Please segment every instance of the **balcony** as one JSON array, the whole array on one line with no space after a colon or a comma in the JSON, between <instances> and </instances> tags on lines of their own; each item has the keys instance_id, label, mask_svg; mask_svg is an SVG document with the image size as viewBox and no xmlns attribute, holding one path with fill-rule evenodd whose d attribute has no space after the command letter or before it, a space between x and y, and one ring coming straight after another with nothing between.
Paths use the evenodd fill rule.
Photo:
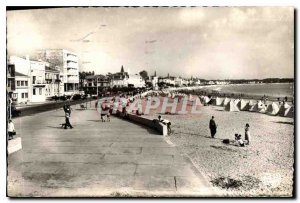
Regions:
<instances>
[{"instance_id":1,"label":"balcony","mask_svg":"<svg viewBox=\"0 0 300 203\"><path fill-rule=\"evenodd\" d=\"M68 62L67 65L67 69L78 69L78 63L70 62Z\"/></svg>"},{"instance_id":2,"label":"balcony","mask_svg":"<svg viewBox=\"0 0 300 203\"><path fill-rule=\"evenodd\" d=\"M44 86L48 83L44 80L33 80L32 83L33 86Z\"/></svg>"},{"instance_id":3,"label":"balcony","mask_svg":"<svg viewBox=\"0 0 300 203\"><path fill-rule=\"evenodd\" d=\"M73 55L68 55L67 58L67 62L76 62L77 64L78 60L78 57L77 57Z\"/></svg>"}]
</instances>

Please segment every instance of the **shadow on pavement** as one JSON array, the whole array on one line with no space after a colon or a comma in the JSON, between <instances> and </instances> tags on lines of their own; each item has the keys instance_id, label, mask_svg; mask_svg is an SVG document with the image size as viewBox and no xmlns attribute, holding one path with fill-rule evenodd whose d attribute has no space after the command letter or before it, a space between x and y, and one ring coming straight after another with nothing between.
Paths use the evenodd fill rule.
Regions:
<instances>
[{"instance_id":1,"label":"shadow on pavement","mask_svg":"<svg viewBox=\"0 0 300 203\"><path fill-rule=\"evenodd\" d=\"M274 123L285 124L294 125L294 123L293 122L289 122L279 121L273 121Z\"/></svg>"}]
</instances>

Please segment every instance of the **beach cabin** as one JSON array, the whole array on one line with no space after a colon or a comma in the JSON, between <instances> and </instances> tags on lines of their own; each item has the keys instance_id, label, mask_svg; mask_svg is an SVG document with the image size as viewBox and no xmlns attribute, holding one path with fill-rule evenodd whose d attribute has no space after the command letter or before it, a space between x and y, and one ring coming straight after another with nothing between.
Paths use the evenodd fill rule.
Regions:
<instances>
[{"instance_id":1,"label":"beach cabin","mask_svg":"<svg viewBox=\"0 0 300 203\"><path fill-rule=\"evenodd\" d=\"M286 117L293 118L294 116L294 106L292 106L288 108L285 110L285 112L284 116Z\"/></svg>"},{"instance_id":2,"label":"beach cabin","mask_svg":"<svg viewBox=\"0 0 300 203\"><path fill-rule=\"evenodd\" d=\"M280 116L284 117L285 116L285 112L289 107L290 109L290 104L289 106L286 102L285 104L280 105L278 113L278 116Z\"/></svg>"},{"instance_id":3,"label":"beach cabin","mask_svg":"<svg viewBox=\"0 0 300 203\"><path fill-rule=\"evenodd\" d=\"M251 107L250 107L249 111L252 112L259 112L263 107L264 109L264 104L260 101L259 100L256 104Z\"/></svg>"},{"instance_id":4,"label":"beach cabin","mask_svg":"<svg viewBox=\"0 0 300 203\"><path fill-rule=\"evenodd\" d=\"M248 111L250 108L249 101L247 101L242 99L238 102L237 107L238 107L240 111Z\"/></svg>"},{"instance_id":5,"label":"beach cabin","mask_svg":"<svg viewBox=\"0 0 300 203\"><path fill-rule=\"evenodd\" d=\"M227 105L230 101L230 99L226 97L224 100L223 105L223 106L227 106Z\"/></svg>"},{"instance_id":6,"label":"beach cabin","mask_svg":"<svg viewBox=\"0 0 300 203\"><path fill-rule=\"evenodd\" d=\"M225 107L225 111L238 112L239 110L237 106L234 102L235 101L230 101L230 103L229 101Z\"/></svg>"},{"instance_id":7,"label":"beach cabin","mask_svg":"<svg viewBox=\"0 0 300 203\"><path fill-rule=\"evenodd\" d=\"M218 106L222 106L224 101L224 98L217 97L216 100L216 105Z\"/></svg>"},{"instance_id":8,"label":"beach cabin","mask_svg":"<svg viewBox=\"0 0 300 203\"><path fill-rule=\"evenodd\" d=\"M279 106L274 102L271 103L273 104L269 104L266 111L267 114L270 115L276 116L278 114L279 110Z\"/></svg>"}]
</instances>

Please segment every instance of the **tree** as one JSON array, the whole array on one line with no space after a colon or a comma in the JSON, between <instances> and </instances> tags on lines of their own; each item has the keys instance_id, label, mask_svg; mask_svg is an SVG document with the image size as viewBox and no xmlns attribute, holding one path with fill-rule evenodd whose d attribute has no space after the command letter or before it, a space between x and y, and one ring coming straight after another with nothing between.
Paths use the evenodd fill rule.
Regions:
<instances>
[{"instance_id":1,"label":"tree","mask_svg":"<svg viewBox=\"0 0 300 203\"><path fill-rule=\"evenodd\" d=\"M144 70L139 73L141 77L145 80L148 78L148 75L147 71Z\"/></svg>"}]
</instances>

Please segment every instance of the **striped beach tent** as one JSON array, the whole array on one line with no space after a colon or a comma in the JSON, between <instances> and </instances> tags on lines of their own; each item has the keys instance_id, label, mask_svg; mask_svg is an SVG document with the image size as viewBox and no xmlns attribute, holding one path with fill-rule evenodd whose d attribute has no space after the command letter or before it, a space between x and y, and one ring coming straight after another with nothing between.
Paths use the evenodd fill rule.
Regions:
<instances>
[{"instance_id":1,"label":"striped beach tent","mask_svg":"<svg viewBox=\"0 0 300 203\"><path fill-rule=\"evenodd\" d=\"M251 112L258 112L263 108L264 104L260 101L258 101L255 105L251 106L249 110Z\"/></svg>"},{"instance_id":2,"label":"striped beach tent","mask_svg":"<svg viewBox=\"0 0 300 203\"><path fill-rule=\"evenodd\" d=\"M224 106L226 106L230 101L230 99L226 97L224 100L223 105Z\"/></svg>"},{"instance_id":3,"label":"striped beach tent","mask_svg":"<svg viewBox=\"0 0 300 203\"><path fill-rule=\"evenodd\" d=\"M215 105L216 105L216 98L211 98L209 102L208 103L208 104Z\"/></svg>"},{"instance_id":4,"label":"striped beach tent","mask_svg":"<svg viewBox=\"0 0 300 203\"><path fill-rule=\"evenodd\" d=\"M294 116L294 106L291 106L285 110L285 112L284 116L286 117L293 118Z\"/></svg>"},{"instance_id":5,"label":"striped beach tent","mask_svg":"<svg viewBox=\"0 0 300 203\"><path fill-rule=\"evenodd\" d=\"M207 96L206 96L203 98L204 104L208 104L208 103L210 100L211 99Z\"/></svg>"},{"instance_id":6,"label":"striped beach tent","mask_svg":"<svg viewBox=\"0 0 300 203\"><path fill-rule=\"evenodd\" d=\"M266 112L267 108L267 105L263 104L261 108L261 110L260 108L258 112L261 113L265 114L267 111Z\"/></svg>"},{"instance_id":7,"label":"striped beach tent","mask_svg":"<svg viewBox=\"0 0 300 203\"><path fill-rule=\"evenodd\" d=\"M216 100L216 105L218 106L222 106L223 102L224 102L224 98L217 97Z\"/></svg>"},{"instance_id":8,"label":"striped beach tent","mask_svg":"<svg viewBox=\"0 0 300 203\"><path fill-rule=\"evenodd\" d=\"M235 99L234 102L236 105L240 102L240 99Z\"/></svg>"},{"instance_id":9,"label":"striped beach tent","mask_svg":"<svg viewBox=\"0 0 300 203\"><path fill-rule=\"evenodd\" d=\"M235 101L230 101L230 103L229 101L225 107L225 111L230 111L235 112L239 111L238 107L237 106L234 102Z\"/></svg>"},{"instance_id":10,"label":"striped beach tent","mask_svg":"<svg viewBox=\"0 0 300 203\"><path fill-rule=\"evenodd\" d=\"M269 116L270 115L276 116L278 114L279 110L279 105L278 107L277 103L273 102L272 103L268 105L266 112Z\"/></svg>"},{"instance_id":11,"label":"striped beach tent","mask_svg":"<svg viewBox=\"0 0 300 203\"><path fill-rule=\"evenodd\" d=\"M243 99L241 99L237 105L240 111L248 111L250 108L249 101L247 101Z\"/></svg>"},{"instance_id":12,"label":"striped beach tent","mask_svg":"<svg viewBox=\"0 0 300 203\"><path fill-rule=\"evenodd\" d=\"M280 105L278 113L278 116L280 116L284 117L285 115L285 113L286 109L290 108L290 104L289 106L286 102L285 104Z\"/></svg>"}]
</instances>

